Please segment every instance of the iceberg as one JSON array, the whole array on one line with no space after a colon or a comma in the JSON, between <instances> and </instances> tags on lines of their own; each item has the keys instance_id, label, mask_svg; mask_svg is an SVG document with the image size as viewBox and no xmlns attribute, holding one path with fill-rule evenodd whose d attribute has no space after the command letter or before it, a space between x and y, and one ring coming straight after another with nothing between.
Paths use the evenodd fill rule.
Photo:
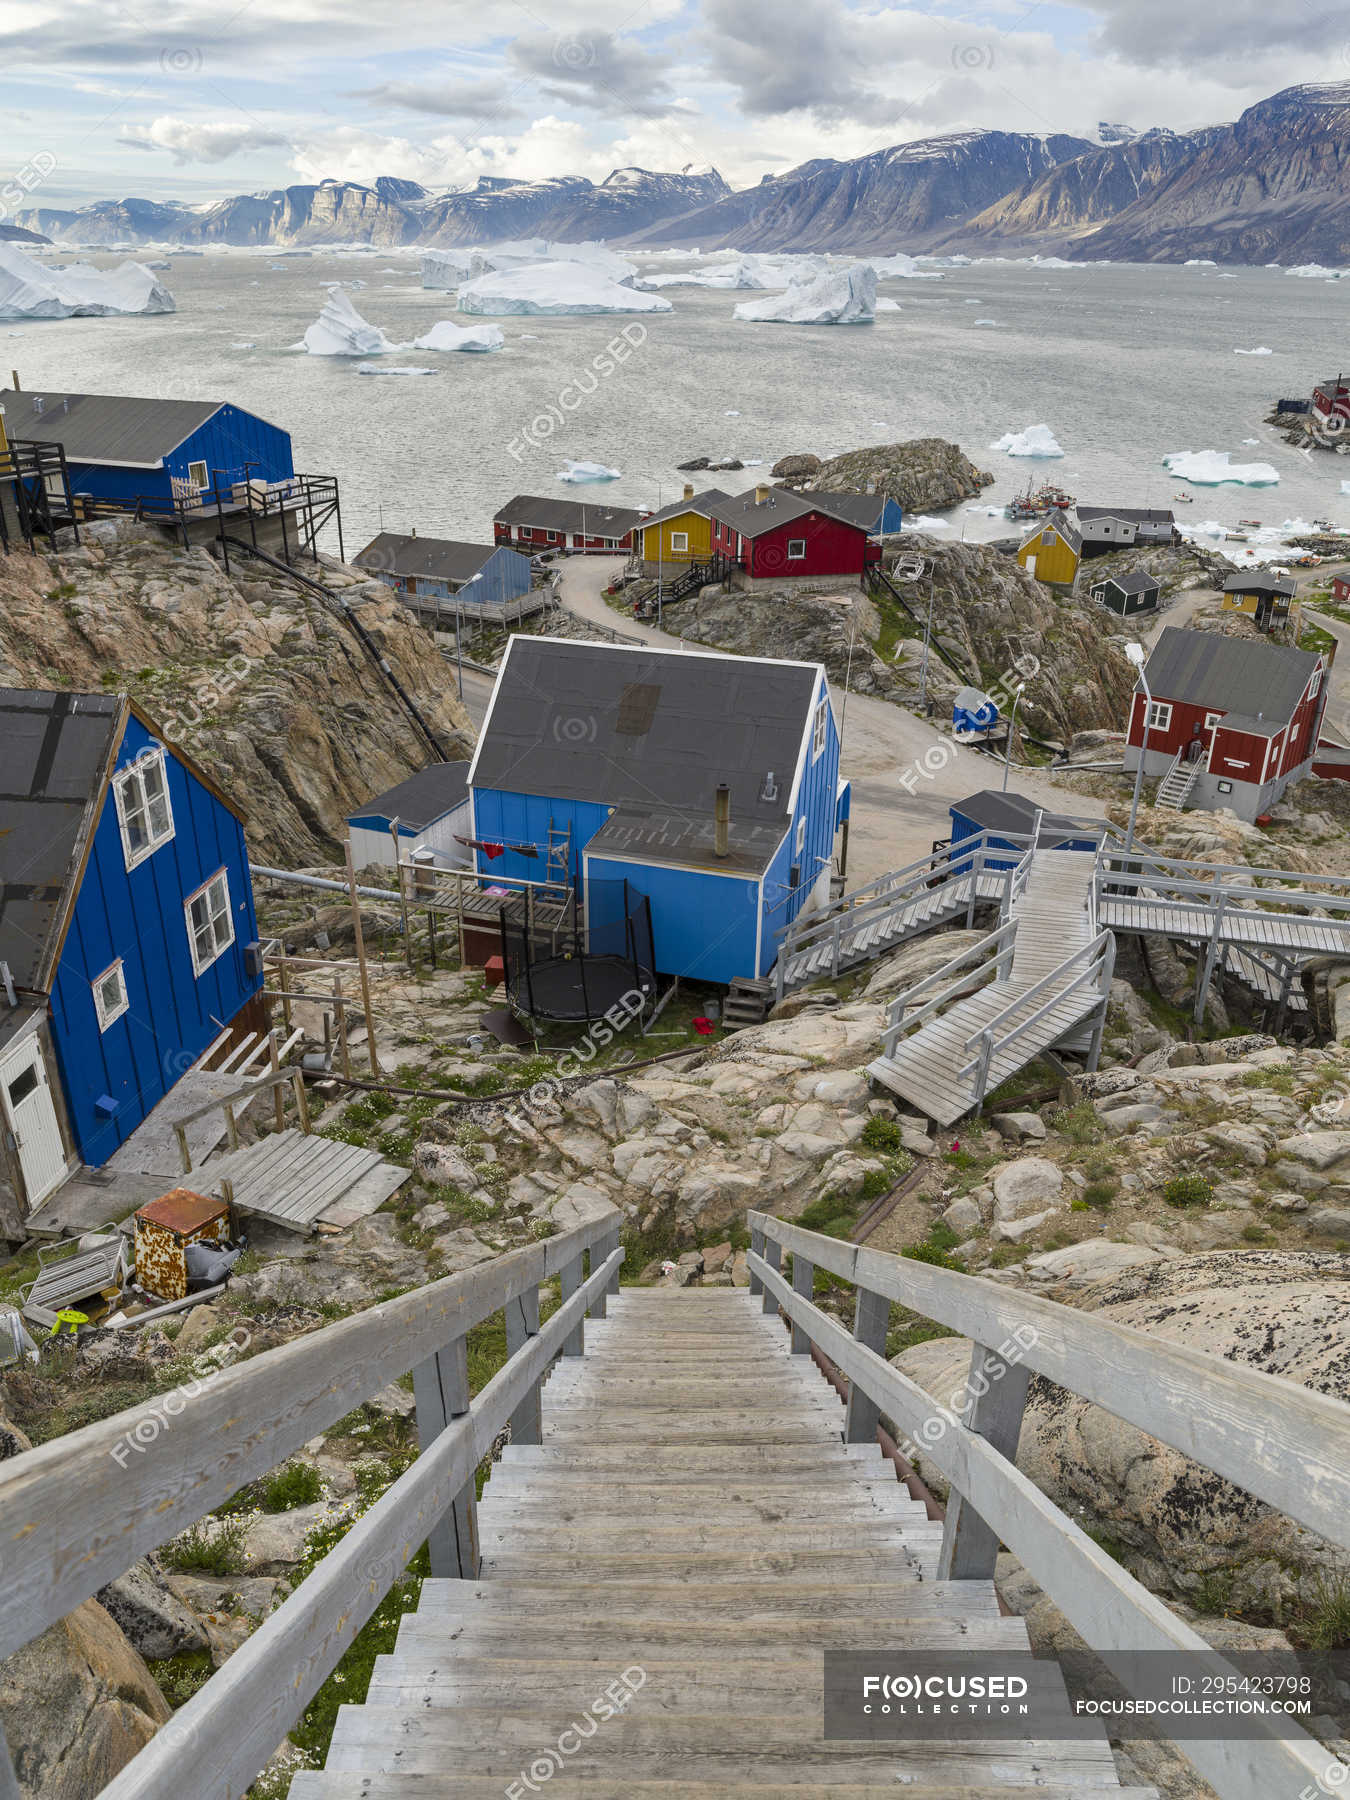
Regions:
<instances>
[{"instance_id":1,"label":"iceberg","mask_svg":"<svg viewBox=\"0 0 1350 1800\"><path fill-rule=\"evenodd\" d=\"M915 518L904 518L901 528L902 532L946 530L951 528L951 522L940 518L925 515L921 515Z\"/></svg>"},{"instance_id":2,"label":"iceberg","mask_svg":"<svg viewBox=\"0 0 1350 1800\"><path fill-rule=\"evenodd\" d=\"M385 354L405 347L390 342L382 331L365 320L340 288L329 293L317 321L307 329L299 347L312 355L368 356Z\"/></svg>"},{"instance_id":3,"label":"iceberg","mask_svg":"<svg viewBox=\"0 0 1350 1800\"><path fill-rule=\"evenodd\" d=\"M990 450L1022 458L1059 458L1065 453L1047 424L1030 426L1019 432L1011 431L989 446Z\"/></svg>"},{"instance_id":4,"label":"iceberg","mask_svg":"<svg viewBox=\"0 0 1350 1800\"><path fill-rule=\"evenodd\" d=\"M998 321L988 318L978 318L973 321L973 326L978 327L998 327Z\"/></svg>"},{"instance_id":5,"label":"iceberg","mask_svg":"<svg viewBox=\"0 0 1350 1800\"><path fill-rule=\"evenodd\" d=\"M58 318L171 313L177 309L173 297L145 265L130 260L107 272L79 262L60 268L46 268L10 242L0 241L0 318Z\"/></svg>"},{"instance_id":6,"label":"iceberg","mask_svg":"<svg viewBox=\"0 0 1350 1800\"><path fill-rule=\"evenodd\" d=\"M459 286L458 309L467 314L550 316L621 313L666 313L673 310L670 300L621 284L581 262L561 261L533 264L503 271L486 272Z\"/></svg>"},{"instance_id":7,"label":"iceberg","mask_svg":"<svg viewBox=\"0 0 1350 1800\"><path fill-rule=\"evenodd\" d=\"M898 253L891 256L872 260L871 264L879 279L901 278L906 279L940 280L944 277L936 270L920 269L914 257L903 253Z\"/></svg>"},{"instance_id":8,"label":"iceberg","mask_svg":"<svg viewBox=\"0 0 1350 1800\"><path fill-rule=\"evenodd\" d=\"M362 363L357 366L357 374L364 376L381 376L404 377L429 376L436 375L440 372L432 367L404 365L379 365Z\"/></svg>"},{"instance_id":9,"label":"iceberg","mask_svg":"<svg viewBox=\"0 0 1350 1800\"><path fill-rule=\"evenodd\" d=\"M433 325L430 331L413 341L413 347L421 350L481 352L495 351L503 347L505 339L500 327L489 325L463 328L446 319Z\"/></svg>"},{"instance_id":10,"label":"iceberg","mask_svg":"<svg viewBox=\"0 0 1350 1800\"><path fill-rule=\"evenodd\" d=\"M1183 266L1188 267L1216 267L1217 263L1212 259L1206 259L1197 258L1193 259L1187 259Z\"/></svg>"},{"instance_id":11,"label":"iceberg","mask_svg":"<svg viewBox=\"0 0 1350 1800\"><path fill-rule=\"evenodd\" d=\"M471 250L438 249L424 251L421 258L421 284L424 289L451 291L463 281L484 272L488 266L479 252Z\"/></svg>"},{"instance_id":12,"label":"iceberg","mask_svg":"<svg viewBox=\"0 0 1350 1800\"><path fill-rule=\"evenodd\" d=\"M879 296L874 304L876 312L889 311L897 312L902 310L900 302L888 296Z\"/></svg>"},{"instance_id":13,"label":"iceberg","mask_svg":"<svg viewBox=\"0 0 1350 1800\"><path fill-rule=\"evenodd\" d=\"M646 289L656 290L669 286L685 285L721 290L736 289L761 289L767 284L760 278L751 262L740 258L736 263L711 266L705 269L652 275L644 278L641 285Z\"/></svg>"},{"instance_id":14,"label":"iceberg","mask_svg":"<svg viewBox=\"0 0 1350 1800\"><path fill-rule=\"evenodd\" d=\"M733 318L744 321L834 325L870 323L874 321L876 305L876 274L869 264L856 264L846 269L830 270L794 278L784 293L776 297L739 303L733 310Z\"/></svg>"},{"instance_id":15,"label":"iceberg","mask_svg":"<svg viewBox=\"0 0 1350 1800\"><path fill-rule=\"evenodd\" d=\"M621 478L621 471L593 462L568 460L564 470L557 472L556 479L569 483L584 483L605 482Z\"/></svg>"},{"instance_id":16,"label":"iceberg","mask_svg":"<svg viewBox=\"0 0 1350 1800\"><path fill-rule=\"evenodd\" d=\"M1270 347L1262 346L1250 349L1236 348L1233 353L1240 355L1261 357L1273 355L1274 351Z\"/></svg>"},{"instance_id":17,"label":"iceberg","mask_svg":"<svg viewBox=\"0 0 1350 1800\"><path fill-rule=\"evenodd\" d=\"M1287 276L1311 279L1339 280L1348 272L1315 263L1308 264L1290 267L1286 271Z\"/></svg>"},{"instance_id":18,"label":"iceberg","mask_svg":"<svg viewBox=\"0 0 1350 1800\"><path fill-rule=\"evenodd\" d=\"M1232 464L1228 453L1205 451L1172 453L1163 457L1163 466L1172 474L1195 485L1214 486L1229 484L1248 486L1269 486L1279 483L1279 472L1269 463Z\"/></svg>"},{"instance_id":19,"label":"iceberg","mask_svg":"<svg viewBox=\"0 0 1350 1800\"><path fill-rule=\"evenodd\" d=\"M1350 481L1341 481L1340 492L1345 495L1350 495Z\"/></svg>"}]
</instances>

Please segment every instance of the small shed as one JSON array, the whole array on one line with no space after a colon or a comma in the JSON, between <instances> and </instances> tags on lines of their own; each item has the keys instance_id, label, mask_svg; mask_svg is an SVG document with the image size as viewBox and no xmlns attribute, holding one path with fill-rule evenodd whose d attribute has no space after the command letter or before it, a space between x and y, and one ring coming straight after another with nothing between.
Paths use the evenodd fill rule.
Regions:
<instances>
[{"instance_id":1,"label":"small shed","mask_svg":"<svg viewBox=\"0 0 1350 1800\"><path fill-rule=\"evenodd\" d=\"M1093 584L1089 590L1091 597L1118 615L1127 616L1142 612L1157 610L1160 598L1160 583L1158 578L1145 571L1136 571L1111 576Z\"/></svg>"},{"instance_id":2,"label":"small shed","mask_svg":"<svg viewBox=\"0 0 1350 1800\"><path fill-rule=\"evenodd\" d=\"M353 562L402 595L436 600L457 597L460 605L445 615L453 621L462 608L468 618L529 594L533 583L530 556L505 547L383 531L359 552Z\"/></svg>"},{"instance_id":3,"label":"small shed","mask_svg":"<svg viewBox=\"0 0 1350 1800\"><path fill-rule=\"evenodd\" d=\"M1017 550L1017 562L1030 574L1045 584L1071 586L1076 578L1083 548L1081 534L1062 511L1056 510L1037 522Z\"/></svg>"},{"instance_id":4,"label":"small shed","mask_svg":"<svg viewBox=\"0 0 1350 1800\"><path fill-rule=\"evenodd\" d=\"M1034 801L1014 791L984 790L950 806L952 848L984 831L995 834L986 846L985 868L1006 869L1015 867L1027 848L1026 840L1036 831L1036 814L1041 813L1038 846L1043 849L1097 851L1105 827L1044 811ZM1007 854L994 856L987 854L991 850Z\"/></svg>"},{"instance_id":5,"label":"small shed","mask_svg":"<svg viewBox=\"0 0 1350 1800\"><path fill-rule=\"evenodd\" d=\"M186 1298L188 1291L187 1246L202 1243L224 1245L230 1238L229 1208L225 1200L203 1196L185 1188L177 1188L139 1209L134 1216L136 1283L149 1294L166 1301Z\"/></svg>"},{"instance_id":6,"label":"small shed","mask_svg":"<svg viewBox=\"0 0 1350 1800\"><path fill-rule=\"evenodd\" d=\"M988 694L972 686L964 686L957 691L953 701L953 724L956 731L973 732L987 731L998 721L999 711L996 703Z\"/></svg>"},{"instance_id":7,"label":"small shed","mask_svg":"<svg viewBox=\"0 0 1350 1800\"><path fill-rule=\"evenodd\" d=\"M473 851L458 839L472 839L470 793L467 783L469 762L434 762L395 786L371 799L348 818L355 867L396 866L395 833L398 845L398 858L406 861L420 851L434 867L472 867Z\"/></svg>"}]
</instances>

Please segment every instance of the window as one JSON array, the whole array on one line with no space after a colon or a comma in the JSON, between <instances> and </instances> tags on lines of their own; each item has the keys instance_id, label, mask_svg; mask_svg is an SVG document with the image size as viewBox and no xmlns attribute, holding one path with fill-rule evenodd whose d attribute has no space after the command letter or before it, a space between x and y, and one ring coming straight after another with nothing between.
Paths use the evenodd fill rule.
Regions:
<instances>
[{"instance_id":1,"label":"window","mask_svg":"<svg viewBox=\"0 0 1350 1800\"><path fill-rule=\"evenodd\" d=\"M1056 533L1052 530L1047 530L1042 533L1040 541L1043 546L1048 546L1053 545L1056 540Z\"/></svg>"},{"instance_id":2,"label":"window","mask_svg":"<svg viewBox=\"0 0 1350 1800\"><path fill-rule=\"evenodd\" d=\"M129 1000L124 977L122 960L118 959L92 982L92 989L100 1031L104 1032L129 1009Z\"/></svg>"},{"instance_id":3,"label":"window","mask_svg":"<svg viewBox=\"0 0 1350 1800\"><path fill-rule=\"evenodd\" d=\"M125 864L128 872L174 836L174 826L168 790L164 750L157 748L143 753L114 777L114 791L123 844Z\"/></svg>"},{"instance_id":4,"label":"window","mask_svg":"<svg viewBox=\"0 0 1350 1800\"><path fill-rule=\"evenodd\" d=\"M806 557L806 540L802 539L787 540L787 556L789 560L800 560Z\"/></svg>"},{"instance_id":5,"label":"window","mask_svg":"<svg viewBox=\"0 0 1350 1800\"><path fill-rule=\"evenodd\" d=\"M1322 668L1319 662L1318 667L1314 670L1309 687L1309 698L1315 698L1319 692L1321 679Z\"/></svg>"},{"instance_id":6,"label":"window","mask_svg":"<svg viewBox=\"0 0 1350 1800\"><path fill-rule=\"evenodd\" d=\"M185 912L195 975L199 976L234 942L234 929L226 870L222 869L185 901Z\"/></svg>"},{"instance_id":7,"label":"window","mask_svg":"<svg viewBox=\"0 0 1350 1800\"><path fill-rule=\"evenodd\" d=\"M1208 712L1205 717L1205 730L1211 730L1216 726L1223 716L1222 712Z\"/></svg>"},{"instance_id":8,"label":"window","mask_svg":"<svg viewBox=\"0 0 1350 1800\"><path fill-rule=\"evenodd\" d=\"M1148 709L1147 726L1149 730L1166 730L1170 727L1172 715L1172 704L1156 701L1151 703Z\"/></svg>"},{"instance_id":9,"label":"window","mask_svg":"<svg viewBox=\"0 0 1350 1800\"><path fill-rule=\"evenodd\" d=\"M190 484L200 491L206 490L209 485L208 472L208 465L203 461L193 461L188 463L188 479Z\"/></svg>"},{"instance_id":10,"label":"window","mask_svg":"<svg viewBox=\"0 0 1350 1800\"><path fill-rule=\"evenodd\" d=\"M812 754L813 762L823 752L827 740L828 732L829 706L828 699L822 698L816 706L813 723Z\"/></svg>"},{"instance_id":11,"label":"window","mask_svg":"<svg viewBox=\"0 0 1350 1800\"><path fill-rule=\"evenodd\" d=\"M800 858L803 852L806 840L807 824L805 815L798 820L796 831L795 846L795 854Z\"/></svg>"},{"instance_id":12,"label":"window","mask_svg":"<svg viewBox=\"0 0 1350 1800\"><path fill-rule=\"evenodd\" d=\"M670 532L670 546L672 554L688 551L689 544L687 532Z\"/></svg>"}]
</instances>

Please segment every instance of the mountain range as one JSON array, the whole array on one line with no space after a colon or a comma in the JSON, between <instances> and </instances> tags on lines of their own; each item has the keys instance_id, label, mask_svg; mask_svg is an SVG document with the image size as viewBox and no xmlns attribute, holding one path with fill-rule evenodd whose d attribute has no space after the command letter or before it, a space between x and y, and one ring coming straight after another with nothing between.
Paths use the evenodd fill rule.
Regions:
<instances>
[{"instance_id":1,"label":"mountain range","mask_svg":"<svg viewBox=\"0 0 1350 1800\"><path fill-rule=\"evenodd\" d=\"M17 225L58 242L105 246L153 242L294 247L353 241L379 246L484 244L524 236L571 240L600 238L629 246L790 251L1052 254L1067 258L1175 262L1204 257L1233 262L1308 261L1350 266L1350 82L1292 87L1252 106L1235 121L1187 133L1103 123L1094 137L976 130L931 137L846 160L820 158L735 192L714 169L661 173L633 168L615 169L602 184L569 175L529 182L484 176L470 188L435 194L411 181L382 176L371 186L334 180L236 197L201 207L136 199L97 202L72 211L38 207L18 215Z\"/></svg>"}]
</instances>

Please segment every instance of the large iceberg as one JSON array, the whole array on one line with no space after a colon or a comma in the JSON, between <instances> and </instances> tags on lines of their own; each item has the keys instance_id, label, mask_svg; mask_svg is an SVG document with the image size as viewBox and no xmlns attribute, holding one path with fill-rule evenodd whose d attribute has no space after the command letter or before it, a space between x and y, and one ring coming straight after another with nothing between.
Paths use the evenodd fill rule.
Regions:
<instances>
[{"instance_id":1,"label":"large iceberg","mask_svg":"<svg viewBox=\"0 0 1350 1800\"><path fill-rule=\"evenodd\" d=\"M489 266L479 251L468 249L434 248L424 251L421 258L421 284L423 288L444 291L453 290L462 282L484 272Z\"/></svg>"},{"instance_id":2,"label":"large iceberg","mask_svg":"<svg viewBox=\"0 0 1350 1800\"><path fill-rule=\"evenodd\" d=\"M856 264L848 268L795 277L781 296L738 303L733 310L734 319L747 321L810 324L857 324L874 322L876 300L876 273L869 264Z\"/></svg>"},{"instance_id":3,"label":"large iceberg","mask_svg":"<svg viewBox=\"0 0 1350 1800\"><path fill-rule=\"evenodd\" d=\"M1254 487L1276 485L1280 479L1279 472L1269 463L1232 464L1228 453L1205 451L1172 453L1163 457L1163 465L1171 474L1194 485L1213 486L1232 484Z\"/></svg>"},{"instance_id":4,"label":"large iceberg","mask_svg":"<svg viewBox=\"0 0 1350 1800\"><path fill-rule=\"evenodd\" d=\"M665 313L673 310L670 300L616 282L601 271L577 261L550 261L507 270L487 272L460 286L458 294L459 311L470 314L549 316L621 313Z\"/></svg>"},{"instance_id":5,"label":"large iceberg","mask_svg":"<svg viewBox=\"0 0 1350 1800\"><path fill-rule=\"evenodd\" d=\"M1065 453L1047 424L1030 426L1019 432L1011 431L989 446L990 450L1021 458L1060 458Z\"/></svg>"},{"instance_id":6,"label":"large iceberg","mask_svg":"<svg viewBox=\"0 0 1350 1800\"><path fill-rule=\"evenodd\" d=\"M1339 280L1348 272L1316 263L1309 264L1289 267L1286 271L1286 276L1313 279Z\"/></svg>"},{"instance_id":7,"label":"large iceberg","mask_svg":"<svg viewBox=\"0 0 1350 1800\"><path fill-rule=\"evenodd\" d=\"M491 325L485 325L463 328L448 320L439 321L424 335L414 340L413 347L420 350L482 352L494 351L502 348L505 341L501 328Z\"/></svg>"},{"instance_id":8,"label":"large iceberg","mask_svg":"<svg viewBox=\"0 0 1350 1800\"><path fill-rule=\"evenodd\" d=\"M0 319L49 318L171 313L177 309L173 297L147 266L130 260L107 272L79 262L62 268L46 268L12 243L0 240Z\"/></svg>"},{"instance_id":9,"label":"large iceberg","mask_svg":"<svg viewBox=\"0 0 1350 1800\"><path fill-rule=\"evenodd\" d=\"M341 288L330 291L317 321L307 329L299 347L311 355L366 356L385 354L406 347L389 341L381 330L364 319Z\"/></svg>"}]
</instances>

